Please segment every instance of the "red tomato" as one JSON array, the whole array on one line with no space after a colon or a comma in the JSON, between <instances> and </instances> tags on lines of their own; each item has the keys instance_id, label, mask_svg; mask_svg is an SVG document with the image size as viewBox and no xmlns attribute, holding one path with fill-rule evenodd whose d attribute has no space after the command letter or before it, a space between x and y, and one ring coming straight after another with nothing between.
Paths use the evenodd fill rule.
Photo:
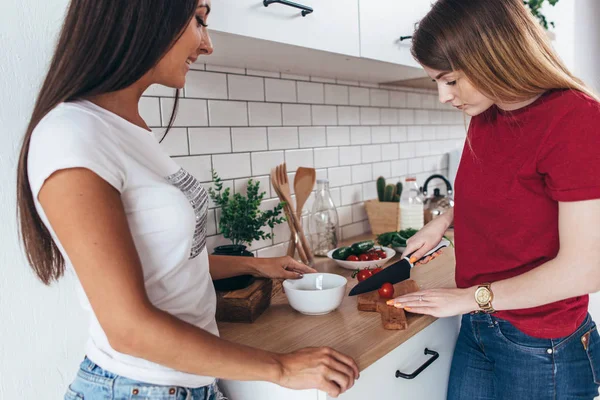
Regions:
<instances>
[{"instance_id":1,"label":"red tomato","mask_svg":"<svg viewBox=\"0 0 600 400\"><path fill-rule=\"evenodd\" d=\"M359 258L355 255L351 255L347 257L346 261L359 261Z\"/></svg>"},{"instance_id":2,"label":"red tomato","mask_svg":"<svg viewBox=\"0 0 600 400\"><path fill-rule=\"evenodd\" d=\"M394 288L392 284L390 283L384 283L378 291L380 297L387 299L389 299L393 298L394 294Z\"/></svg>"},{"instance_id":3,"label":"red tomato","mask_svg":"<svg viewBox=\"0 0 600 400\"><path fill-rule=\"evenodd\" d=\"M373 275L382 271L382 268L381 267L377 267L373 269L372 272Z\"/></svg>"},{"instance_id":4,"label":"red tomato","mask_svg":"<svg viewBox=\"0 0 600 400\"><path fill-rule=\"evenodd\" d=\"M377 252L379 253L378 254L381 259L383 259L387 258L387 253L385 251L381 250Z\"/></svg>"},{"instance_id":5,"label":"red tomato","mask_svg":"<svg viewBox=\"0 0 600 400\"><path fill-rule=\"evenodd\" d=\"M357 273L357 278L359 282L361 282L373 275L372 274L371 270L365 269L362 270Z\"/></svg>"},{"instance_id":6,"label":"red tomato","mask_svg":"<svg viewBox=\"0 0 600 400\"><path fill-rule=\"evenodd\" d=\"M369 256L369 260L374 261L376 261L380 259L380 257L377 253L373 253L368 255Z\"/></svg>"},{"instance_id":7,"label":"red tomato","mask_svg":"<svg viewBox=\"0 0 600 400\"><path fill-rule=\"evenodd\" d=\"M370 259L369 255L367 254L362 254L359 256L359 260L362 261L369 261Z\"/></svg>"}]
</instances>

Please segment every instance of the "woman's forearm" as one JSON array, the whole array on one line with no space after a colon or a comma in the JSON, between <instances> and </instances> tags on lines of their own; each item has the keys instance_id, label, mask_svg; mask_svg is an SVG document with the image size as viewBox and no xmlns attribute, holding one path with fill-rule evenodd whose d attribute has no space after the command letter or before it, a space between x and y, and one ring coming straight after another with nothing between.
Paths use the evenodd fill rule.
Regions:
<instances>
[{"instance_id":1,"label":"woman's forearm","mask_svg":"<svg viewBox=\"0 0 600 400\"><path fill-rule=\"evenodd\" d=\"M126 324L117 338L109 338L111 344L117 351L154 362L177 370L203 376L213 376L219 378L237 380L260 380L278 383L281 375L281 365L276 354L226 341L160 310L150 308L146 314Z\"/></svg>"},{"instance_id":2,"label":"woman's forearm","mask_svg":"<svg viewBox=\"0 0 600 400\"><path fill-rule=\"evenodd\" d=\"M229 256L213 255L209 255L210 274L213 280L222 279L247 274L252 275L256 274L255 264L257 259L250 257Z\"/></svg>"}]
</instances>

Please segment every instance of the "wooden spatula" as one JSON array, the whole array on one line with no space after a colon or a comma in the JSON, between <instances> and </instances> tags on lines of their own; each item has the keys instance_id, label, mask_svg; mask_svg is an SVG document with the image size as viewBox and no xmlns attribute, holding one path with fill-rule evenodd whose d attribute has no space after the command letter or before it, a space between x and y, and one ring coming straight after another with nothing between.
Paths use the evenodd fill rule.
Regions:
<instances>
[{"instance_id":1,"label":"wooden spatula","mask_svg":"<svg viewBox=\"0 0 600 400\"><path fill-rule=\"evenodd\" d=\"M316 181L316 170L313 168L299 167L296 172L294 180L294 189L296 197L296 214L300 222L302 219L302 211L305 204L312 192ZM296 247L293 235L291 235L287 254L293 257Z\"/></svg>"}]
</instances>

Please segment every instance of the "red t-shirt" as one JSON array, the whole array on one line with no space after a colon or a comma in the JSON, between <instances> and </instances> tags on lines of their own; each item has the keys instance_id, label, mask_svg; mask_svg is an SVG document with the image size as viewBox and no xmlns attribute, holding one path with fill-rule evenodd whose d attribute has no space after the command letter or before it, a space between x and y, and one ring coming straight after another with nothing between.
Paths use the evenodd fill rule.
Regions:
<instances>
[{"instance_id":1,"label":"red t-shirt","mask_svg":"<svg viewBox=\"0 0 600 400\"><path fill-rule=\"evenodd\" d=\"M572 202L600 198L600 104L582 93L568 90L549 91L529 106L510 112L503 111L495 106L472 118L469 129L471 148L466 144L457 174L455 203L456 283L459 288L471 287L482 283L498 281L525 273L555 258L559 252L558 202ZM587 313L589 297L585 295L533 308L496 312L498 317L509 321L526 334L542 338L557 338L569 335L582 323ZM527 296L527 292L514 295Z\"/></svg>"}]
</instances>

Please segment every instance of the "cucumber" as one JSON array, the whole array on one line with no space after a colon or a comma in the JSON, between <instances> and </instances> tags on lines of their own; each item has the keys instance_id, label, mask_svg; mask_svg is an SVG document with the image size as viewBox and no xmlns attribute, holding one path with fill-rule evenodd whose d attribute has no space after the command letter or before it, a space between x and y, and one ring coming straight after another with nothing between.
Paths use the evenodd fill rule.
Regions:
<instances>
[{"instance_id":1,"label":"cucumber","mask_svg":"<svg viewBox=\"0 0 600 400\"><path fill-rule=\"evenodd\" d=\"M368 241L363 241L352 244L351 248L353 254L358 255L363 254L370 250L374 245L374 241L372 240L366 240Z\"/></svg>"},{"instance_id":2,"label":"cucumber","mask_svg":"<svg viewBox=\"0 0 600 400\"><path fill-rule=\"evenodd\" d=\"M352 255L353 251L351 247L345 246L347 247L341 247L335 250L332 255L332 258L340 260L346 260L348 256Z\"/></svg>"}]
</instances>

